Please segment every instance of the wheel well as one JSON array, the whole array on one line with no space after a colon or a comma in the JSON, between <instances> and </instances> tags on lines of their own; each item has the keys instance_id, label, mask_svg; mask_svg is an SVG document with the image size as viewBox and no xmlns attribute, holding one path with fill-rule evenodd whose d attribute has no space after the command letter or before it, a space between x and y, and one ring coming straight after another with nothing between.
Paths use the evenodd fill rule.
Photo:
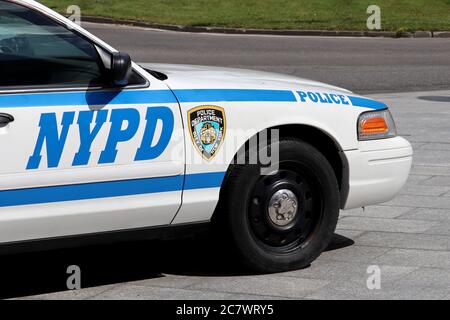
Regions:
<instances>
[{"instance_id":1,"label":"wheel well","mask_svg":"<svg viewBox=\"0 0 450 320\"><path fill-rule=\"evenodd\" d=\"M342 149L338 143L326 133L319 129L311 126L303 125L287 125L271 128L280 130L280 137L291 137L300 139L310 144L320 151L328 161L332 167L340 187L341 197L341 206L345 202L348 192L348 165L347 160L342 151Z\"/></svg>"},{"instance_id":2,"label":"wheel well","mask_svg":"<svg viewBox=\"0 0 450 320\"><path fill-rule=\"evenodd\" d=\"M312 145L321 152L328 161L333 169L340 188L341 208L343 208L347 199L349 190L349 169L347 159L338 143L326 133L319 129L313 126L293 124L295 125L286 125L269 128L269 130L275 129L279 130L279 138L298 138ZM230 165L223 183L225 184L233 166Z\"/></svg>"}]
</instances>

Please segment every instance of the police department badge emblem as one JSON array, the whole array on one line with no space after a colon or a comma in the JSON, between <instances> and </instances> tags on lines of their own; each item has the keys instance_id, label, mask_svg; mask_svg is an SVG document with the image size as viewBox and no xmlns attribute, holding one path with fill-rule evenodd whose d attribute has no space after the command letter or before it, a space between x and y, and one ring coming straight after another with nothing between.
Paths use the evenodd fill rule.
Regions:
<instances>
[{"instance_id":1,"label":"police department badge emblem","mask_svg":"<svg viewBox=\"0 0 450 320\"><path fill-rule=\"evenodd\" d=\"M188 112L189 126L192 140L197 149L206 160L210 160L215 156L224 140L226 129L226 121L224 109L216 106L201 106L193 109Z\"/></svg>"}]
</instances>

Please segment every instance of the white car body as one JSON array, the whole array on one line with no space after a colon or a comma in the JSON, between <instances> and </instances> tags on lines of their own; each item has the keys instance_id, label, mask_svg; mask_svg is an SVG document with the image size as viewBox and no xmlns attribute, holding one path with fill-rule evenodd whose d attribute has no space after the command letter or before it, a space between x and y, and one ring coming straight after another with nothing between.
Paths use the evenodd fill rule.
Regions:
<instances>
[{"instance_id":1,"label":"white car body","mask_svg":"<svg viewBox=\"0 0 450 320\"><path fill-rule=\"evenodd\" d=\"M147 86L125 88L111 95L112 90L26 90L18 92L0 91L0 113L12 114L16 121L0 130L1 163L0 169L0 243L4 244L43 239L210 221L218 202L223 177L241 145L235 145L226 137L215 158L222 161L207 160L197 151L187 127L189 110L199 106L211 105L223 108L226 115L226 131L230 133L249 128L256 132L289 125L313 128L322 132L334 142L345 162L347 175L340 182L343 188L342 209L348 209L380 203L392 199L406 182L412 164L412 149L409 143L401 137L359 142L356 131L358 118L363 112L385 108L383 104L359 96L341 88L299 78L255 71L180 65L144 65L148 68L168 74L168 80L158 80L134 62L133 69L148 81ZM162 106L173 114L172 137L161 154L154 160L134 161L145 135L147 109ZM53 113L60 125L66 113L75 112L57 166L49 164L49 151L44 143L40 150L41 160L34 158L37 168L29 166L40 136L40 123L42 114ZM111 115L113 110L134 109L140 114L139 126L132 138L117 144L117 155L112 163L99 163L111 132ZM76 124L80 113L93 107L108 111L108 119L93 142L88 164L74 167L74 157L80 149L80 133ZM17 0L13 2L32 8L75 30L106 51L115 52L113 48L69 20L34 1ZM332 102L314 102L300 95L311 92L327 98L334 94ZM184 144L177 143L174 134L181 133ZM158 136L163 130L159 124L154 130ZM58 125L59 134L63 133L63 126ZM188 154L194 158L186 162Z\"/></svg>"}]
</instances>

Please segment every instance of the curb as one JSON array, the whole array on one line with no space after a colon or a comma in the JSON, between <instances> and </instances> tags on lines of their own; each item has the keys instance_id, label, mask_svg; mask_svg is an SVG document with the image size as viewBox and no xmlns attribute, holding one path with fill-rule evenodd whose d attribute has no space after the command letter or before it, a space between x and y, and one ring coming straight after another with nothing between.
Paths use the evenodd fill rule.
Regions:
<instances>
[{"instance_id":1,"label":"curb","mask_svg":"<svg viewBox=\"0 0 450 320\"><path fill-rule=\"evenodd\" d=\"M450 38L450 31L437 31L433 33L433 36L437 38Z\"/></svg>"},{"instance_id":2,"label":"curb","mask_svg":"<svg viewBox=\"0 0 450 320\"><path fill-rule=\"evenodd\" d=\"M221 27L182 26L182 25L161 24L134 20L109 18L105 17L89 16L83 16L82 21L95 23L123 25L156 29L171 31L197 33L235 34L248 35L267 35L290 36L311 36L334 37L371 37L394 38L450 38L450 31L427 31L405 32L381 31L357 31L345 30L341 31L323 30L286 30L264 29L227 28Z\"/></svg>"}]
</instances>

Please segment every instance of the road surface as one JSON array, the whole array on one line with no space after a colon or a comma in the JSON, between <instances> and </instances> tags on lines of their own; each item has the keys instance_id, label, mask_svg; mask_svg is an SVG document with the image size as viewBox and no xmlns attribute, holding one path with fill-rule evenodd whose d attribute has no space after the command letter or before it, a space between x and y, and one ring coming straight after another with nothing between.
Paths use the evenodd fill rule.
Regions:
<instances>
[{"instance_id":1,"label":"road surface","mask_svg":"<svg viewBox=\"0 0 450 320\"><path fill-rule=\"evenodd\" d=\"M118 49L130 53L135 61L144 62L198 64L248 68L289 74L337 85L361 93L421 91L427 90L450 89L450 39L427 38L423 39L347 38L229 35L181 33L146 29L85 23L86 28Z\"/></svg>"}]
</instances>

